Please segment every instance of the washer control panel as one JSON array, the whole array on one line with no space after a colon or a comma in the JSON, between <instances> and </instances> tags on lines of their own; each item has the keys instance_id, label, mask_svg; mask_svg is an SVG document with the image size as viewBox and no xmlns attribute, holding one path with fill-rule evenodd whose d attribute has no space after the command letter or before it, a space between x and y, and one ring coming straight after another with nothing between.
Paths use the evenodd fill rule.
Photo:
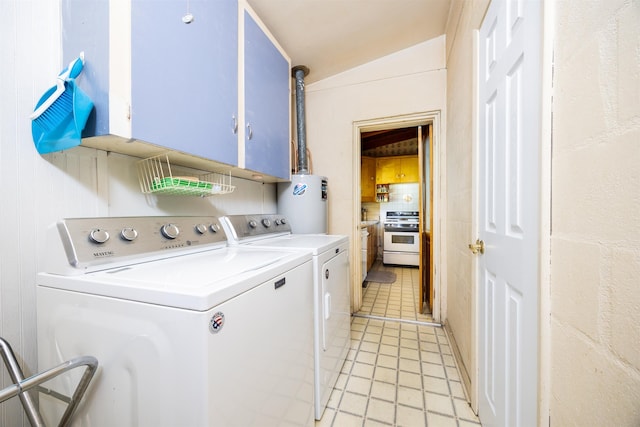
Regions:
<instances>
[{"instance_id":1,"label":"washer control panel","mask_svg":"<svg viewBox=\"0 0 640 427\"><path fill-rule=\"evenodd\" d=\"M160 258L177 255L181 252L193 252L212 249L218 246L227 246L227 237L217 217L161 217L118 217L96 218L77 218L63 219L56 224L56 228L70 266L85 269L94 265L117 264L127 260L134 262L141 259Z\"/></svg>"},{"instance_id":2,"label":"washer control panel","mask_svg":"<svg viewBox=\"0 0 640 427\"><path fill-rule=\"evenodd\" d=\"M250 238L263 237L270 237L277 234L291 233L291 228L287 219L283 215L275 214L255 214L253 215L233 215L222 217L221 221L228 235L230 240L235 239L239 241Z\"/></svg>"}]
</instances>

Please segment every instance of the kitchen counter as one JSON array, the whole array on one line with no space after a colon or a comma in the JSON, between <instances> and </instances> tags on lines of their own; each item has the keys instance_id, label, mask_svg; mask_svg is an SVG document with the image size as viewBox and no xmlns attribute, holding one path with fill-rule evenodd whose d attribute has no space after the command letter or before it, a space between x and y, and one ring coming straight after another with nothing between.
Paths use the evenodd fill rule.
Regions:
<instances>
[{"instance_id":1,"label":"kitchen counter","mask_svg":"<svg viewBox=\"0 0 640 427\"><path fill-rule=\"evenodd\" d=\"M379 222L379 220L371 220L369 221L361 221L360 226L360 228L364 228L368 226L378 224Z\"/></svg>"}]
</instances>

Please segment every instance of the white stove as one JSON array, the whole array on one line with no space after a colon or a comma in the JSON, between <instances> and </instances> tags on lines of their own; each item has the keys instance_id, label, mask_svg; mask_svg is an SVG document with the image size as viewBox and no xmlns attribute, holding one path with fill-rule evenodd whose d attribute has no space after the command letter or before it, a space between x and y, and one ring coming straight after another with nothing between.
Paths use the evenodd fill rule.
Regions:
<instances>
[{"instance_id":1,"label":"white stove","mask_svg":"<svg viewBox=\"0 0 640 427\"><path fill-rule=\"evenodd\" d=\"M348 236L320 234L292 234L287 218L281 215L260 214L262 215L236 215L221 218L221 222L229 237L230 244L254 248L282 248L311 253L313 258L314 325L315 385L315 418L319 420L323 413L346 358L350 344L350 322L351 318L350 299L349 241Z\"/></svg>"},{"instance_id":2,"label":"white stove","mask_svg":"<svg viewBox=\"0 0 640 427\"><path fill-rule=\"evenodd\" d=\"M212 217L126 217L64 219L50 230L51 259L46 271L37 276L37 297L39 366L53 366L78 354L91 354L99 360L100 367L75 416L73 426L248 426L313 425L313 388L309 381L313 374L313 322L307 311L313 305L311 253L271 248L229 247L219 221ZM46 394L40 397L41 410L48 425L54 425L65 406ZM47 385L60 393L67 394L76 386L71 377Z\"/></svg>"},{"instance_id":3,"label":"white stove","mask_svg":"<svg viewBox=\"0 0 640 427\"><path fill-rule=\"evenodd\" d=\"M415 266L419 266L420 237L419 232L419 211L388 211L384 220L383 259L384 264Z\"/></svg>"}]
</instances>

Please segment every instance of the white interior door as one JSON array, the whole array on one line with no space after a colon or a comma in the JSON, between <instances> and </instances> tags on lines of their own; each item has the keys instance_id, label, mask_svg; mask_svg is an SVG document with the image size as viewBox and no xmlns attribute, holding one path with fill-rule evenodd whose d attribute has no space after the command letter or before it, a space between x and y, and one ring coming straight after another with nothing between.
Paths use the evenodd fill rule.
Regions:
<instances>
[{"instance_id":1,"label":"white interior door","mask_svg":"<svg viewBox=\"0 0 640 427\"><path fill-rule=\"evenodd\" d=\"M483 426L531 426L537 424L539 242L539 175L541 88L540 50L542 42L541 2L528 0L516 1L492 0L479 34L478 97L478 223L479 241L484 242L484 255L477 244L472 250L478 250L477 270L478 319L478 395L479 415Z\"/></svg>"}]
</instances>

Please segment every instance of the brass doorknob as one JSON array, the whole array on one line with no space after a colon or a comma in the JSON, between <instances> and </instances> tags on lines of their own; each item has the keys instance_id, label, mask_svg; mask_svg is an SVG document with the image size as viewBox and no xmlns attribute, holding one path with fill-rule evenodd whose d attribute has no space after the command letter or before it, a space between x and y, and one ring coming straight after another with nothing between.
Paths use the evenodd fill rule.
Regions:
<instances>
[{"instance_id":1,"label":"brass doorknob","mask_svg":"<svg viewBox=\"0 0 640 427\"><path fill-rule=\"evenodd\" d=\"M477 239L475 243L476 244L469 244L468 246L470 250L471 250L473 254L484 254L484 241L479 239Z\"/></svg>"}]
</instances>

